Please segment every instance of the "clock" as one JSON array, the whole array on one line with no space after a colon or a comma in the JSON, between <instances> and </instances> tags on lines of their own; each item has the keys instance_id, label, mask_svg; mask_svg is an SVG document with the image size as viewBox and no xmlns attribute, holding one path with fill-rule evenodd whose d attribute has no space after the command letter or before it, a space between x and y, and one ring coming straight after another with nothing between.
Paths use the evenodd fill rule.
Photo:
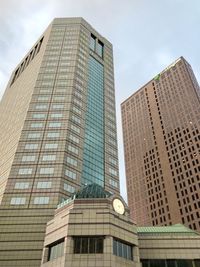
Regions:
<instances>
[{"instance_id":1,"label":"clock","mask_svg":"<svg viewBox=\"0 0 200 267\"><path fill-rule=\"evenodd\" d=\"M116 212L122 215L124 214L125 210L125 209L124 205L120 199L116 198L113 200L113 207Z\"/></svg>"}]
</instances>

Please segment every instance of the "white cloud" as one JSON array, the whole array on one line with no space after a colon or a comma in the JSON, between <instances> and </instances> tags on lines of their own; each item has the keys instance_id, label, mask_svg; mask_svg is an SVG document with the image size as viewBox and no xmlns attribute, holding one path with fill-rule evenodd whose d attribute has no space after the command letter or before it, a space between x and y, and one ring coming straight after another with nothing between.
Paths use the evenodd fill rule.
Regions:
<instances>
[{"instance_id":1,"label":"white cloud","mask_svg":"<svg viewBox=\"0 0 200 267\"><path fill-rule=\"evenodd\" d=\"M116 89L117 109L120 153L122 185L124 185L124 172L123 161L121 156L123 151L121 128L121 122L119 121L120 103L169 64L181 55L188 59L195 71L198 78L200 57L199 49L200 23L200 5L198 0L193 0L192 3L181 0L170 0L166 1L154 0L150 1L144 0L137 1L133 0L57 0L7 0L0 3L0 27L1 31L0 40L0 95L1 95L12 71L16 65L42 33L54 17L82 16L98 31L112 42L114 46L114 54ZM124 186L121 187L123 191Z\"/></svg>"}]
</instances>

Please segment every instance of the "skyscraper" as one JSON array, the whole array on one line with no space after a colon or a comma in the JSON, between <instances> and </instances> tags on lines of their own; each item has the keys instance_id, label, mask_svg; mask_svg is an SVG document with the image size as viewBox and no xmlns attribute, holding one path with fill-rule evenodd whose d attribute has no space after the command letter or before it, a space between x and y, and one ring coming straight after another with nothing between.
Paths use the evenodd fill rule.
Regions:
<instances>
[{"instance_id":1,"label":"skyscraper","mask_svg":"<svg viewBox=\"0 0 200 267\"><path fill-rule=\"evenodd\" d=\"M126 100L121 105L122 113L123 131L126 171L128 194L128 201L132 216L136 220L139 225L168 225L178 223L183 223L191 228L200 230L200 154L200 90L190 65L185 59L181 57Z\"/></svg>"},{"instance_id":2,"label":"skyscraper","mask_svg":"<svg viewBox=\"0 0 200 267\"><path fill-rule=\"evenodd\" d=\"M0 230L1 234L0 243L0 266L30 266L35 267L40 266L46 223L52 216L57 205L72 194L79 187L86 184L95 183L104 187L107 191L119 194L118 163L116 133L115 105L112 45L100 35L82 18L59 18L54 20L13 72L0 105L0 122L1 126L0 137L0 180L1 196L0 215L1 221Z\"/></svg>"}]
</instances>

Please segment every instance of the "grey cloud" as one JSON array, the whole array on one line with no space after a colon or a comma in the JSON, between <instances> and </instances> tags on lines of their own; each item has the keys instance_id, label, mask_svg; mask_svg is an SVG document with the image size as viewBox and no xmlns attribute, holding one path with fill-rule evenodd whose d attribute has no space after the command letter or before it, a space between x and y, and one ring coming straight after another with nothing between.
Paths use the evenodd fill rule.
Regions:
<instances>
[{"instance_id":1,"label":"grey cloud","mask_svg":"<svg viewBox=\"0 0 200 267\"><path fill-rule=\"evenodd\" d=\"M0 5L0 94L1 95L12 70L37 39L54 17L81 16L85 18L96 29L113 43L114 49L116 91L118 126L119 148L121 156L123 151L120 115L120 103L164 68L177 58L182 55L190 62L198 78L200 78L199 69L200 55L199 51L200 21L200 4L199 0L193 0L189 1L181 0L170 0L166 1L154 0L122 0L27 0L1 0ZM123 158L120 158L120 172L122 179L121 183L124 184L124 169ZM124 186L121 186L123 196L125 196Z\"/></svg>"}]
</instances>

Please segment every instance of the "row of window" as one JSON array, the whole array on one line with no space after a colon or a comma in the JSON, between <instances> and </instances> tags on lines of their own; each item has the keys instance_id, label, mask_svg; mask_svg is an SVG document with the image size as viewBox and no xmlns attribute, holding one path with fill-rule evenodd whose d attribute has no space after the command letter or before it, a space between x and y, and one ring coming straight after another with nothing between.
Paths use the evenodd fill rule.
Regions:
<instances>
[{"instance_id":1,"label":"row of window","mask_svg":"<svg viewBox=\"0 0 200 267\"><path fill-rule=\"evenodd\" d=\"M14 197L12 198L11 199L10 204L13 205L25 205L26 203L26 197ZM49 202L49 197L35 197L33 203L37 205L46 204L50 203Z\"/></svg>"},{"instance_id":2,"label":"row of window","mask_svg":"<svg viewBox=\"0 0 200 267\"><path fill-rule=\"evenodd\" d=\"M42 161L55 161L56 159L56 155L54 154L50 155L46 155L42 156ZM31 155L26 155L22 157L22 161L24 162L29 161L35 161L36 157L37 156Z\"/></svg>"},{"instance_id":3,"label":"row of window","mask_svg":"<svg viewBox=\"0 0 200 267\"><path fill-rule=\"evenodd\" d=\"M35 197L33 201L33 204L40 205L50 204L49 203L50 198L42 196L43 197ZM12 205L25 205L26 203L26 197L12 197L10 203ZM15 189L28 189L29 187L29 183L27 182L17 182L15 185ZM51 188L51 182L38 182L37 184L37 188L44 189ZM64 190L70 193L74 193L76 188L66 183L64 183Z\"/></svg>"},{"instance_id":4,"label":"row of window","mask_svg":"<svg viewBox=\"0 0 200 267\"><path fill-rule=\"evenodd\" d=\"M39 181L41 182L37 182L37 184L36 188L39 189L50 189L52 186L52 182L50 181ZM28 182L16 182L14 188L14 189L18 189L22 190L25 189L29 189L30 187L30 183ZM70 192L70 193L74 193L75 191L75 187L72 186L66 183L64 183L64 190ZM72 173L71 171L70 173L74 175L73 171Z\"/></svg>"},{"instance_id":5,"label":"row of window","mask_svg":"<svg viewBox=\"0 0 200 267\"><path fill-rule=\"evenodd\" d=\"M29 149L31 150L38 149L39 148L39 144L33 143L31 144L26 144L24 149L28 149L27 150ZM48 149L57 149L58 148L58 144L56 143L48 143L50 144L45 144L45 147L43 148Z\"/></svg>"},{"instance_id":6,"label":"row of window","mask_svg":"<svg viewBox=\"0 0 200 267\"><path fill-rule=\"evenodd\" d=\"M77 254L103 254L104 248L104 236L76 236L72 239L74 239L74 253ZM133 261L133 246L123 242L120 240L113 238L113 254L119 257L125 258L125 259ZM63 256L64 252L64 239L61 239L48 246L48 256L47 260L50 261L59 257ZM162 266L164 265L159 265Z\"/></svg>"},{"instance_id":7,"label":"row of window","mask_svg":"<svg viewBox=\"0 0 200 267\"><path fill-rule=\"evenodd\" d=\"M42 38L36 45L30 53L21 64L19 68L15 71L14 76L12 80L11 85L12 85L19 76L29 64L39 52L44 38Z\"/></svg>"},{"instance_id":8,"label":"row of window","mask_svg":"<svg viewBox=\"0 0 200 267\"><path fill-rule=\"evenodd\" d=\"M38 182L36 188L39 189L50 189L52 185L52 182L48 181L40 181L42 182ZM28 183L30 182L16 182L15 185L15 187L13 188L18 189L28 189L30 184Z\"/></svg>"}]
</instances>

